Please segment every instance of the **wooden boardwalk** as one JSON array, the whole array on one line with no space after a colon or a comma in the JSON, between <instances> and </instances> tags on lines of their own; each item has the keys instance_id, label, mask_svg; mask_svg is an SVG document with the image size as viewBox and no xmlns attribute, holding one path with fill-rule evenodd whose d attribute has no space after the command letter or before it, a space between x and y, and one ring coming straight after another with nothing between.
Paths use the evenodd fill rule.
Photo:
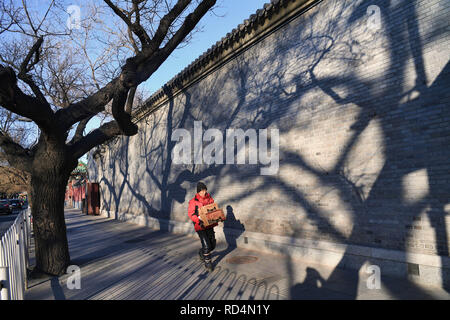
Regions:
<instances>
[{"instance_id":1,"label":"wooden boardwalk","mask_svg":"<svg viewBox=\"0 0 450 320\"><path fill-rule=\"evenodd\" d=\"M343 270L341 280L333 282L329 281L323 286L316 284L321 279L326 279L332 270L322 266L316 266L292 259L239 249L229 249L225 243L218 243L213 260L217 264L213 273L207 273L198 258L199 241L196 237L166 233L135 225L105 218L82 215L79 210L66 210L66 219L72 264L79 266L81 271L81 288L69 290L67 286L68 275L57 277L45 277L38 279L30 279L25 299L113 299L117 300L126 299L138 300L142 299L239 300L288 299L292 297L298 299L400 299L404 298L449 299L450 295L439 288L419 288L409 283L399 281L396 292L383 288L379 290L368 290L363 278L356 284L351 282L354 276ZM244 264L229 263L229 257L255 256L255 262ZM304 278L311 273L313 269L318 278L311 282Z\"/></svg>"}]
</instances>

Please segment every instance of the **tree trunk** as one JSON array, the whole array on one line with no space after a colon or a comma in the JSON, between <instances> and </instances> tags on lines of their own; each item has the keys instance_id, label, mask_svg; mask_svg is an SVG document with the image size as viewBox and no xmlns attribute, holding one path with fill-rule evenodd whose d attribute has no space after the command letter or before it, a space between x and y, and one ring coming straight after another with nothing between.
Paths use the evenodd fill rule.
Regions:
<instances>
[{"instance_id":1,"label":"tree trunk","mask_svg":"<svg viewBox=\"0 0 450 320\"><path fill-rule=\"evenodd\" d=\"M70 170L64 168L65 160L61 158L61 153L54 152L50 155L47 153L45 157L40 161L36 159L31 178L31 191L33 224L33 228L35 240L36 264L36 270L54 275L60 275L65 274L70 261L64 214L64 198Z\"/></svg>"}]
</instances>

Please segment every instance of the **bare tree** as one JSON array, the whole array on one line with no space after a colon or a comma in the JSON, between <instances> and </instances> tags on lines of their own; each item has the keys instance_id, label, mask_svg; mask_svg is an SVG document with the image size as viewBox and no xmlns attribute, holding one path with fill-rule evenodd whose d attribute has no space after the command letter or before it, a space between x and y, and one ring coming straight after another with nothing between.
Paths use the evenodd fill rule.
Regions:
<instances>
[{"instance_id":1,"label":"bare tree","mask_svg":"<svg viewBox=\"0 0 450 320\"><path fill-rule=\"evenodd\" d=\"M28 119L21 118L20 116L2 108L0 110L0 133L6 136L11 140L18 144L30 147L33 143L33 132L34 126L28 122ZM14 194L29 189L30 178L28 173L10 166L7 160L6 154L0 149L0 193L9 194Z\"/></svg>"},{"instance_id":2,"label":"bare tree","mask_svg":"<svg viewBox=\"0 0 450 320\"><path fill-rule=\"evenodd\" d=\"M0 166L0 192L9 195L19 193L29 188L29 175L28 173L14 168L9 166Z\"/></svg>"},{"instance_id":3,"label":"bare tree","mask_svg":"<svg viewBox=\"0 0 450 320\"><path fill-rule=\"evenodd\" d=\"M48 1L48 8L33 11L24 0L19 8L13 1L4 1L0 15L4 18L0 29L2 40L0 75L0 106L13 113L33 121L39 129L38 142L27 148L0 132L0 146L11 165L30 174L33 223L36 245L36 268L46 273L57 275L63 274L70 262L64 215L64 195L70 172L77 166L78 158L94 147L118 135L133 136L139 130L131 120L131 110L137 87L151 76L175 49L186 40L202 18L215 4L216 0L180 0L176 1L162 0L128 0L118 1L104 0L104 6L91 6L96 13L91 18L91 24L84 24L81 31L66 30L64 21L67 16L62 5L54 1ZM112 119L85 135L85 127L91 118L106 111L108 105L111 109ZM77 46L77 42L67 39L78 40L87 27L93 28L93 32L88 32L89 43L96 39L96 48ZM103 20L97 12L107 10L111 14L109 20ZM81 51L86 58L83 63L77 58ZM119 39L124 42L117 45Z\"/></svg>"}]
</instances>

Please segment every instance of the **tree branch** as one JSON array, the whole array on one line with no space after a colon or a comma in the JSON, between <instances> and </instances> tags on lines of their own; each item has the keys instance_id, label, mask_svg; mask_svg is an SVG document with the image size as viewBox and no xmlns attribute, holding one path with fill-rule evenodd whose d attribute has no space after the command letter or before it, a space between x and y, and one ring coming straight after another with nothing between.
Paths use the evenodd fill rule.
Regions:
<instances>
[{"instance_id":1,"label":"tree branch","mask_svg":"<svg viewBox=\"0 0 450 320\"><path fill-rule=\"evenodd\" d=\"M61 124L62 128L68 129L74 124L86 118L97 114L105 110L105 106L113 97L115 92L116 84L119 82L117 77L95 93L84 99L76 103L71 104L67 107L59 110L55 113L56 121Z\"/></svg>"},{"instance_id":2,"label":"tree branch","mask_svg":"<svg viewBox=\"0 0 450 320\"><path fill-rule=\"evenodd\" d=\"M77 159L82 156L90 150L96 146L101 144L118 135L121 135L122 133L117 122L115 121L111 121L94 130L76 142L71 146L68 147L74 159Z\"/></svg>"},{"instance_id":3,"label":"tree branch","mask_svg":"<svg viewBox=\"0 0 450 320\"><path fill-rule=\"evenodd\" d=\"M4 107L4 108L24 117L31 119L45 131L51 131L55 127L54 118L54 114L47 102L44 103L38 98L26 95L17 85L17 79L14 70L10 67L4 67L0 64L0 105Z\"/></svg>"},{"instance_id":4,"label":"tree branch","mask_svg":"<svg viewBox=\"0 0 450 320\"><path fill-rule=\"evenodd\" d=\"M201 19L215 4L217 0L203 0L192 13L187 16L181 26L173 36L162 49L158 49L153 52L149 49L144 49L141 54L127 60L127 62L124 67L124 70L132 70L131 73L135 75L135 80L138 84L144 81L150 77L176 48L195 27Z\"/></svg>"},{"instance_id":5,"label":"tree branch","mask_svg":"<svg viewBox=\"0 0 450 320\"><path fill-rule=\"evenodd\" d=\"M75 143L81 139L82 137L83 139L83 134L87 124L94 116L93 115L89 117L80 121L78 125L75 133L73 137L69 143L69 145L71 145Z\"/></svg>"},{"instance_id":6,"label":"tree branch","mask_svg":"<svg viewBox=\"0 0 450 320\"><path fill-rule=\"evenodd\" d=\"M40 49L43 42L43 38L41 35L37 40L30 50L22 63L19 69L18 78L25 82L31 89L36 96L40 101L41 103L46 104L50 107L45 97L39 88L33 80L31 75L28 74L39 61L40 59ZM30 63L30 62L34 54L34 60Z\"/></svg>"},{"instance_id":7,"label":"tree branch","mask_svg":"<svg viewBox=\"0 0 450 320\"><path fill-rule=\"evenodd\" d=\"M167 58L176 47L195 27L200 20L215 4L217 0L203 0L192 13L187 16L179 29L163 48L154 50L150 46L146 47L140 52L127 60L119 77L115 78L99 91L77 103L71 105L56 112L56 118L63 128L69 128L74 124L84 119L89 116L94 115L104 110L106 104L113 99L113 114L119 125L125 134L129 135L137 132L137 128L131 121L131 116L124 111L124 106L127 94L130 89L138 85L149 78ZM187 0L179 0L175 6L169 13L177 12L181 13L181 8L185 6ZM162 34L166 27L161 26L160 34ZM113 5L120 14L125 15L119 9ZM158 43L160 36L157 36L154 44ZM171 17L166 20L171 21Z\"/></svg>"},{"instance_id":8,"label":"tree branch","mask_svg":"<svg viewBox=\"0 0 450 320\"><path fill-rule=\"evenodd\" d=\"M136 93L137 87L132 87L129 91L127 101L125 107L125 112L129 114L131 114L133 105L134 99Z\"/></svg>"},{"instance_id":9,"label":"tree branch","mask_svg":"<svg viewBox=\"0 0 450 320\"><path fill-rule=\"evenodd\" d=\"M125 112L125 106L127 99L128 94L128 90L117 90L114 97L112 105L112 113L114 118L119 126L124 135L131 136L137 133L138 129L137 125L131 121L131 115Z\"/></svg>"},{"instance_id":10,"label":"tree branch","mask_svg":"<svg viewBox=\"0 0 450 320\"><path fill-rule=\"evenodd\" d=\"M40 48L43 42L43 38L42 36L37 39L37 40L29 51L27 55L22 63L20 67L19 74L23 73L27 73L39 62L39 58L40 54L39 55ZM29 66L30 61L33 56L34 55L35 55L35 59L31 65Z\"/></svg>"},{"instance_id":11,"label":"tree branch","mask_svg":"<svg viewBox=\"0 0 450 320\"><path fill-rule=\"evenodd\" d=\"M22 2L23 8L25 12L29 22L29 24L35 35L37 35L37 30L34 26L31 18L28 11L26 3L22 0Z\"/></svg>"},{"instance_id":12,"label":"tree branch","mask_svg":"<svg viewBox=\"0 0 450 320\"><path fill-rule=\"evenodd\" d=\"M6 134L0 131L0 146L3 150L6 158L10 165L20 170L30 172L31 168L32 159L33 159L32 153L15 142Z\"/></svg>"},{"instance_id":13,"label":"tree branch","mask_svg":"<svg viewBox=\"0 0 450 320\"><path fill-rule=\"evenodd\" d=\"M157 50L166 36L170 26L174 21L187 7L191 2L191 0L179 0L173 8L161 19L158 27L149 45L150 50L153 51Z\"/></svg>"},{"instance_id":14,"label":"tree branch","mask_svg":"<svg viewBox=\"0 0 450 320\"><path fill-rule=\"evenodd\" d=\"M146 45L150 42L150 38L143 27L141 26L139 22L139 18L137 18L134 24L128 16L119 8L113 4L110 0L104 0L105 3L113 10L115 14L121 18L139 39L144 47ZM137 4L133 3L133 9L136 13L137 17L139 17L139 9L137 6Z\"/></svg>"},{"instance_id":15,"label":"tree branch","mask_svg":"<svg viewBox=\"0 0 450 320\"><path fill-rule=\"evenodd\" d=\"M195 27L203 16L216 4L216 0L203 0L192 13L187 16L184 21L182 25L174 35L162 49L164 53L168 56L183 40Z\"/></svg>"}]
</instances>

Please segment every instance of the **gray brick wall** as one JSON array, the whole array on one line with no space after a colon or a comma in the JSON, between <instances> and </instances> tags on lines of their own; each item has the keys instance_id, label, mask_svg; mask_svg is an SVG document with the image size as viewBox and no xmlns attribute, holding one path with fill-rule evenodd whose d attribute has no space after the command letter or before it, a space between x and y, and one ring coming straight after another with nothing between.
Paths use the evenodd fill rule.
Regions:
<instances>
[{"instance_id":1,"label":"gray brick wall","mask_svg":"<svg viewBox=\"0 0 450 320\"><path fill-rule=\"evenodd\" d=\"M227 208L231 218L226 227L239 229L242 222L246 231L428 254L449 255L450 237L450 155L449 38L450 4L446 0L407 1L371 1L326 0L295 19L188 88L139 123L139 134L130 138L123 137L108 145L103 156L90 164L91 179L101 182L102 209L121 215L147 216L162 220L187 221L187 203L194 196L196 181L203 180L220 207ZM178 165L173 163L170 154L174 144L170 139L173 130L181 127L193 132L193 121L203 121L204 129L217 128L224 132L228 128L278 128L280 133L280 169L277 175L261 176L259 165ZM381 24L378 30L368 28L368 5L377 5L381 14Z\"/></svg>"}]
</instances>

